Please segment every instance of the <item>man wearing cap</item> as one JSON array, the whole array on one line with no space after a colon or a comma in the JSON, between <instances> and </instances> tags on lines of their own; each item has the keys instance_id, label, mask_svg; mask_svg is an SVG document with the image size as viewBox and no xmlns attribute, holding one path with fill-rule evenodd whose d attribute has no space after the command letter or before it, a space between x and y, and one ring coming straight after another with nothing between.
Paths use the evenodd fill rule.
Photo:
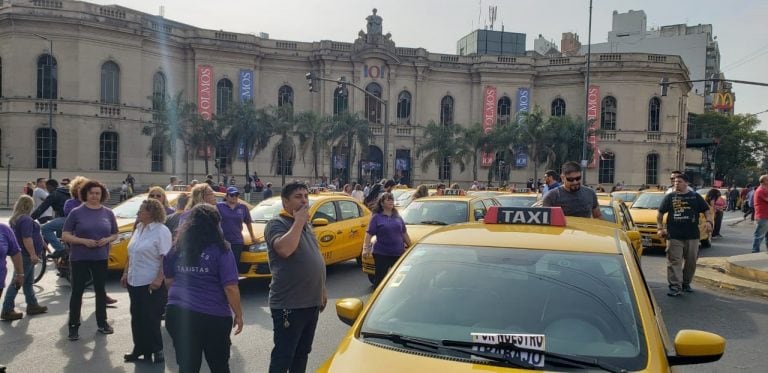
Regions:
<instances>
[{"instance_id":1,"label":"man wearing cap","mask_svg":"<svg viewBox=\"0 0 768 373\"><path fill-rule=\"evenodd\" d=\"M239 273L248 272L249 266L240 264L240 255L243 249L244 243L242 233L242 226L245 224L250 236L252 244L256 241L253 231L251 218L249 210L245 204L240 203L239 198L239 192L237 187L232 186L227 188L225 201L216 203L216 206L221 216L221 221L220 225L225 239L230 245L238 265Z\"/></svg>"},{"instance_id":2,"label":"man wearing cap","mask_svg":"<svg viewBox=\"0 0 768 373\"><path fill-rule=\"evenodd\" d=\"M703 213L706 220L706 231L711 233L713 226L712 217L710 213L709 206L701 195L688 189L688 177L683 174L678 174L675 178L674 183L675 191L665 195L658 210L657 219L658 235L667 239L667 274L669 286L668 295L674 297L682 295L682 292L694 292L690 286L695 272L700 237L698 225L699 215ZM666 226L662 223L665 214L667 214Z\"/></svg>"}]
</instances>

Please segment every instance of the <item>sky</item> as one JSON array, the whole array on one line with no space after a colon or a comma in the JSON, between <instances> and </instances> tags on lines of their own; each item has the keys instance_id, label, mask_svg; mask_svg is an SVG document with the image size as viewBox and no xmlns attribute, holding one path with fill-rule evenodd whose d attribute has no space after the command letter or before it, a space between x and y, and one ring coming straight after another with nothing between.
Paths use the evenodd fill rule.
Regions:
<instances>
[{"instance_id":1,"label":"sky","mask_svg":"<svg viewBox=\"0 0 768 373\"><path fill-rule=\"evenodd\" d=\"M215 2L195 0L90 0L91 3L122 6L158 16L162 5L167 19L202 28L243 33L268 33L272 39L308 42L323 40L353 42L359 30L365 30L365 19L375 7L383 20L383 33L392 33L392 40L400 47L422 47L433 53L456 53L456 41L473 30L488 25L488 7L494 5L498 7L494 29L500 30L503 23L505 31L527 33L527 50L533 50L533 41L540 34L559 45L562 32L576 32L585 46L588 36L589 0L288 0L219 0ZM768 28L764 25L768 17L768 0L593 0L592 21L592 44L605 42L612 25L612 11L645 10L648 27L685 23L689 25L711 24L720 47L721 67L727 79L753 81L768 83ZM735 113L758 114L762 129L768 129L768 106L768 101L762 98L768 94L768 87L734 84L736 98Z\"/></svg>"}]
</instances>

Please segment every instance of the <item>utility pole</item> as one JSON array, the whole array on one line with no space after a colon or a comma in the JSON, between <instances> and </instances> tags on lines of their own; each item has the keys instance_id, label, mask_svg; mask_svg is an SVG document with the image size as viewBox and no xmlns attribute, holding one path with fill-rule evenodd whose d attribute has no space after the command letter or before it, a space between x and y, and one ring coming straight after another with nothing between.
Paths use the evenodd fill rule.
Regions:
<instances>
[{"instance_id":1,"label":"utility pole","mask_svg":"<svg viewBox=\"0 0 768 373\"><path fill-rule=\"evenodd\" d=\"M582 170L582 184L586 185L587 181L586 180L587 168L589 164L589 160L587 160L587 141L588 129L592 124L588 121L589 101L589 91L591 67L591 37L592 15L592 0L589 1L589 17L588 36L586 69L585 90L585 112L584 121L585 119L583 134L582 158L581 162Z\"/></svg>"},{"instance_id":2,"label":"utility pole","mask_svg":"<svg viewBox=\"0 0 768 373\"><path fill-rule=\"evenodd\" d=\"M52 127L53 105L54 96L53 93L53 74L54 70L53 61L53 40L38 34L34 33L32 34L49 42L49 57L48 64L50 77L49 75L48 106L48 175L48 179L52 179L53 146L53 134ZM43 87L42 92L45 93L45 87ZM44 78L43 83L46 82Z\"/></svg>"}]
</instances>

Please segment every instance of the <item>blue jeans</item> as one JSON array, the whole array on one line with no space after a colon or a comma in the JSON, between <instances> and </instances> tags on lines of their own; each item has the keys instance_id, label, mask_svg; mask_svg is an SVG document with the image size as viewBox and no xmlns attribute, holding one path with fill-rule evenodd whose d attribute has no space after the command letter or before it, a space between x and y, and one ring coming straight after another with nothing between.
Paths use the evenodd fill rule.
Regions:
<instances>
[{"instance_id":1,"label":"blue jeans","mask_svg":"<svg viewBox=\"0 0 768 373\"><path fill-rule=\"evenodd\" d=\"M757 254L760 250L760 245L765 238L768 231L768 219L757 219L753 239L752 252Z\"/></svg>"},{"instance_id":2,"label":"blue jeans","mask_svg":"<svg viewBox=\"0 0 768 373\"><path fill-rule=\"evenodd\" d=\"M66 217L59 217L52 220L41 226L41 233L43 237L53 248L57 252L65 249L63 245L55 233L62 230Z\"/></svg>"},{"instance_id":3,"label":"blue jeans","mask_svg":"<svg viewBox=\"0 0 768 373\"><path fill-rule=\"evenodd\" d=\"M24 277L22 286L27 306L34 305L39 305L35 295L33 286L34 274L34 267L29 256L22 254L22 266L24 273ZM9 286L3 303L2 310L3 313L8 312L14 309L16 296L19 292L14 285Z\"/></svg>"}]
</instances>

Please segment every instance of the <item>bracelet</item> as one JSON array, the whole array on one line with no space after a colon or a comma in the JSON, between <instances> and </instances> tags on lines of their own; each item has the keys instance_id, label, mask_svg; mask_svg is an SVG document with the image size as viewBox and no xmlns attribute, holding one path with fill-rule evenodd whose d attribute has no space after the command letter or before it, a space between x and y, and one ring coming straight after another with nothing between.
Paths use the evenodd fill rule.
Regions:
<instances>
[{"instance_id":1,"label":"bracelet","mask_svg":"<svg viewBox=\"0 0 768 373\"><path fill-rule=\"evenodd\" d=\"M22 273L17 273L16 276L22 276L22 277L26 274Z\"/></svg>"}]
</instances>

